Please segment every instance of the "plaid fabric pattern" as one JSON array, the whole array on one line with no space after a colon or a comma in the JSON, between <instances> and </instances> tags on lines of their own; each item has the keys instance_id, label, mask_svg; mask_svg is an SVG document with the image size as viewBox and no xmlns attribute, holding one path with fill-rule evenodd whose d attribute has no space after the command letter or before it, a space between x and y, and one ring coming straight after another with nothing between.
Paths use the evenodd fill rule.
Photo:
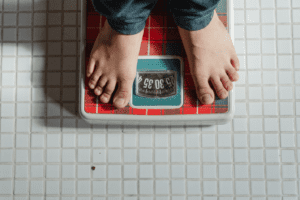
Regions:
<instances>
[{"instance_id":1,"label":"plaid fabric pattern","mask_svg":"<svg viewBox=\"0 0 300 200\"><path fill-rule=\"evenodd\" d=\"M221 113L226 113L228 110L228 97L225 99L219 99L215 92L215 101L210 105L203 105L197 98L195 87L189 68L188 60L176 25L171 14L168 10L166 1L159 0L147 20L142 41L139 56L156 55L172 55L181 56L184 61L184 102L182 107L174 109L142 109L132 108L129 104L121 109L116 109L112 104L112 100L116 91L112 95L110 102L104 105L88 86L89 79L85 77L84 107L86 113L99 114L118 114L141 115L195 115ZM87 67L90 58L90 54L99 31L99 29L103 27L106 18L95 11L91 0L87 0L86 33L86 49L85 62ZM226 4L226 0L222 0L218 5L217 10L218 15L226 28L228 27L227 20ZM211 82L209 83L212 88Z\"/></svg>"}]
</instances>

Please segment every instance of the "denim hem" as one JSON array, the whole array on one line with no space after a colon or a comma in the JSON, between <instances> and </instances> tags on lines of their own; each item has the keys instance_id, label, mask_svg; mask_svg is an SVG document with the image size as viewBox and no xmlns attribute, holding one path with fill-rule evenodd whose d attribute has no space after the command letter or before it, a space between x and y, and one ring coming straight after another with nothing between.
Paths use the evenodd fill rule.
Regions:
<instances>
[{"instance_id":1,"label":"denim hem","mask_svg":"<svg viewBox=\"0 0 300 200\"><path fill-rule=\"evenodd\" d=\"M214 9L212 12L205 16L199 17L201 18L190 19L190 17L185 17L181 16L177 17L173 15L174 20L177 26L178 26L186 30L193 31L199 30L204 28L210 23L212 19L214 14Z\"/></svg>"},{"instance_id":2,"label":"denim hem","mask_svg":"<svg viewBox=\"0 0 300 200\"><path fill-rule=\"evenodd\" d=\"M107 18L107 20L112 29L113 29L118 32L122 34L129 35L134 35L141 32L145 27L146 23L146 21L139 22L135 23L126 24L117 19Z\"/></svg>"}]
</instances>

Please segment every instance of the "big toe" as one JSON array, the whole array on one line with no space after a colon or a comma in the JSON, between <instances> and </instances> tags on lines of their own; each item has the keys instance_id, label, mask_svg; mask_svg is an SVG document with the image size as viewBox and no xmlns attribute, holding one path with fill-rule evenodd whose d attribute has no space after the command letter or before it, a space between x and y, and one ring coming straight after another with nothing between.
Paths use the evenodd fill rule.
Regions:
<instances>
[{"instance_id":1,"label":"big toe","mask_svg":"<svg viewBox=\"0 0 300 200\"><path fill-rule=\"evenodd\" d=\"M129 100L130 100L132 87L133 81L125 80L120 80L118 83L118 88L114 97L113 104L115 107L119 108L123 108L128 104Z\"/></svg>"},{"instance_id":2,"label":"big toe","mask_svg":"<svg viewBox=\"0 0 300 200\"><path fill-rule=\"evenodd\" d=\"M194 76L195 83L196 89L196 91L198 98L202 104L212 104L214 100L214 93L209 84L208 78L207 77L199 76Z\"/></svg>"}]
</instances>

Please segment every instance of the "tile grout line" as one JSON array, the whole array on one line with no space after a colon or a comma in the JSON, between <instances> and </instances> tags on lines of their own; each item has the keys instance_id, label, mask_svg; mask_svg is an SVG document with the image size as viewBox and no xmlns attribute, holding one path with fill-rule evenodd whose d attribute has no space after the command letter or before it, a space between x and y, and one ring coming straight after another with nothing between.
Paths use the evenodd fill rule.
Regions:
<instances>
[{"instance_id":1,"label":"tile grout line","mask_svg":"<svg viewBox=\"0 0 300 200\"><path fill-rule=\"evenodd\" d=\"M259 14L260 20L259 18L260 24L259 22L260 34L260 42L261 40L260 48L261 54L260 58L260 62L262 65L263 61L262 44L263 39L262 32L262 17L261 13L262 7L262 3L260 0L259 11L260 16ZM265 135L266 134L262 133L263 151L262 149L263 154L264 164L263 166L264 176L266 176L266 151L264 143L265 139ZM261 81L260 86L261 84L262 100L266 99L264 97L264 91L263 80L264 82L263 73L263 68L264 67L260 66L261 74ZM264 180L264 190L266 196L267 194L267 182L265 178ZM262 101L262 115L264 115L264 104ZM250 173L249 174L249 178L253 178L251 176L251 170L252 169L248 169ZM250 139L251 139L249 134L249 148L251 148ZM263 128L262 128L264 131L264 120L262 120L262 124ZM250 168L251 165L249 165L249 168ZM248 150L249 152L251 151L249 150ZM248 158L251 159L251 157ZM248 117L249 119L249 114ZM250 157L250 154L249 155Z\"/></svg>"},{"instance_id":2,"label":"tile grout line","mask_svg":"<svg viewBox=\"0 0 300 200\"><path fill-rule=\"evenodd\" d=\"M81 15L78 16L78 4L77 2L75 12L76 18L75 16L76 23L75 21L76 31L75 29L76 35L76 46L75 44L76 51L75 55L76 57L75 61L76 65L75 82L75 106L76 104L75 113L75 129L78 134L78 130L79 126L78 125L80 120L83 120L77 114L79 102L78 103L79 93L79 78L78 65L80 65L81 67L80 60L78 63L78 59L80 59L80 55L78 55L78 53L80 54L80 51L78 41L78 19L82 20L81 19ZM69 43L69 41L65 42L64 35L65 35L64 32L65 29L64 24L64 17L65 13L69 13L69 10L65 10L65 8L64 6L66 1L62 1L62 10L63 22L62 20L63 27L61 31L62 31L62 35L61 40L62 38L62 43L60 44L64 45L65 43ZM63 80L65 79L64 75L67 73L63 73L62 69L64 68L62 67L61 67L61 76L62 80L61 85L63 85ZM64 47L62 47L62 55L61 60L62 58L61 66L64 64ZM61 110L63 110L63 101L61 101Z\"/></svg>"},{"instance_id":3,"label":"tile grout line","mask_svg":"<svg viewBox=\"0 0 300 200\"><path fill-rule=\"evenodd\" d=\"M59 93L59 98L58 103L56 99L56 103L59 105L60 113L59 119L60 121L59 131L55 131L53 132L58 132L60 145L58 149L55 148L54 150L59 150L59 162L58 164L59 168L59 172L62 167L63 142L62 131L63 133L62 125L63 127L63 118L61 118L62 108L61 110L62 94L62 72L61 74L62 68L62 56L57 56L57 58L60 58L60 70L58 70L60 77L59 82L60 80ZM46 18L46 39L45 43L46 49L45 55L46 65L46 69L44 73L45 81L45 86L44 88L46 92L46 94L48 94L48 75L49 67L48 63L49 59L49 51L48 53L49 45L48 47L49 39L49 33L48 35L49 29L49 22L50 16L49 18L50 10L50 3L48 0L46 3L46 8L45 12ZM52 102L51 101L49 102L47 98L49 97L47 96L45 102L46 100L45 107L46 111L45 113L44 122L46 125L45 129L47 134L48 132L48 104ZM46 180L47 176L46 172L47 173L48 166L47 164L44 168L45 191L47 191L47 186L51 179ZM59 185L59 194L62 194L62 175L57 181ZM62 42L62 32L61 35L61 40L57 40ZM62 50L62 43L60 46L60 50ZM53 11L52 13L58 13L57 11ZM47 150L47 154L49 154L48 153L48 149ZM47 155L47 160L49 156ZM47 192L44 193L47 195ZM52 87L55 88L57 87ZM48 138L48 133L47 135Z\"/></svg>"},{"instance_id":4,"label":"tile grout line","mask_svg":"<svg viewBox=\"0 0 300 200\"><path fill-rule=\"evenodd\" d=\"M60 31L60 38L59 43L60 41L60 47L61 55L59 56L60 60L60 68L59 72L60 76L60 88L59 86L60 92L60 98L59 103L60 113L60 118L61 124L60 129L61 133L63 129L64 118L62 116L63 93L63 88L64 90L63 83L63 71L62 73L63 65L63 59L64 55L63 54L64 48L63 46L64 42L63 35L64 37L63 31L64 17L63 6L63 1L61 1L59 11L56 10L57 9L52 9L56 11L53 13L56 13L61 14L60 25L59 27L61 28ZM47 11L51 10L50 9L50 1L47 1L48 7ZM77 127L77 123L76 116L75 117L75 127ZM47 61L49 57L49 56L47 53ZM48 119L48 115L47 114L46 119ZM62 183L60 179L60 181L60 186ZM47 41L47 47L48 45L48 39ZM48 75L48 69L47 71L47 76ZM47 21L47 26L48 24L48 19ZM48 14L47 12L47 16L48 18ZM48 108L48 104L47 102L47 106ZM75 151L75 155L76 157L76 153ZM49 48L48 46L47 50ZM77 132L77 130L74 131ZM77 59L76 62L77 64ZM75 104L76 106L76 101ZM77 167L77 164L76 165Z\"/></svg>"},{"instance_id":5,"label":"tile grout line","mask_svg":"<svg viewBox=\"0 0 300 200\"><path fill-rule=\"evenodd\" d=\"M220 170L219 163L219 151L218 140L219 142L218 137L218 132L215 130L213 134L215 138L215 154L216 164L217 162L216 167L216 180L217 178L216 185L217 189L216 194L217 196L221 195L219 193L220 187L219 178L220 180L219 173L219 168ZM203 150L201 156L203 157Z\"/></svg>"},{"instance_id":6,"label":"tile grout line","mask_svg":"<svg viewBox=\"0 0 300 200\"><path fill-rule=\"evenodd\" d=\"M18 55L18 39L16 42L16 48L14 54L15 64L16 62L15 69L15 76L14 74L15 80L15 87L14 94L15 100L14 104L15 108L14 113L15 111L14 120L14 132L13 130L14 137L13 135L14 141L14 147L16 147L16 130L17 114L17 89L18 87L17 82L18 84L17 78L18 73L17 69L18 63L17 59ZM18 6L19 4L19 0L17 0L16 17L16 30L18 30L18 26L19 20L19 10ZM12 150L14 151L13 154L14 155L13 158L14 159L13 162L16 170L17 167L16 162L16 157L17 149L15 148ZM12 193L15 194L15 184L16 182L15 177L12 182L13 184L12 189ZM18 31L17 32L16 40L18 37ZM28 159L30 159L30 155L29 154ZM4 4L3 2L3 6L4 8Z\"/></svg>"},{"instance_id":7,"label":"tile grout line","mask_svg":"<svg viewBox=\"0 0 300 200\"><path fill-rule=\"evenodd\" d=\"M29 128L29 132L32 133L32 128L33 112L32 113L33 107L33 73L33 61L34 55L33 57L34 51L33 52L34 42L34 23L34 3L32 3L31 8L31 13L30 11L31 17L31 42L30 40L31 48L31 57L30 55L31 60L30 65L31 63L30 69L31 69L30 73L31 77L30 78L31 82L30 89L30 95L29 99L30 103L30 111ZM19 3L18 1L18 5L20 5ZM44 151L44 155L45 157L45 153ZM30 170L30 174L31 176L31 172ZM31 134L30 137L31 139ZM45 107L43 108L45 109ZM44 111L45 114L45 110ZM47 36L47 33L46 34Z\"/></svg>"},{"instance_id":8,"label":"tile grout line","mask_svg":"<svg viewBox=\"0 0 300 200\"><path fill-rule=\"evenodd\" d=\"M247 63L248 59L247 48L248 37L247 30L247 17L246 4L246 0L244 2L244 23L243 27L245 27L245 36L243 41L245 41L245 64L245 74L246 72L247 76L245 76L245 93L246 91L245 97L246 101L247 123L247 133L246 131L247 143L248 159L247 165L248 169L248 177L247 181L248 187L248 195L251 199L252 192L251 181L250 177L251 173L250 169L251 163L250 161L251 157L249 146L250 141L249 140L250 136L249 135L249 128L248 130L249 124L249 120L250 122L249 115L249 94L249 90L248 69L249 71Z\"/></svg>"},{"instance_id":9,"label":"tile grout line","mask_svg":"<svg viewBox=\"0 0 300 200\"><path fill-rule=\"evenodd\" d=\"M31 17L31 42L30 40L31 48L31 57L30 55L31 61L31 65L30 78L31 82L30 89L30 101L29 105L30 109L30 122L29 126L30 136L28 136L28 151L30 162L27 166L28 166L28 173L29 181L28 179L29 184L28 186L29 194L31 194L31 185L32 181L31 176L32 178L31 170L32 166L31 159L31 155L32 149L31 151L32 142L31 144L32 132L32 123L33 115L32 111L33 105L33 100L32 96L33 92L33 51L34 27L34 5L32 2L31 7L31 13L30 11ZM45 161L46 152L43 148L43 158ZM18 9L20 6L20 0L17 1ZM43 171L44 173L45 166L45 162L43 162ZM42 185L43 189L44 189L44 184ZM17 31L17 33L18 35L19 31Z\"/></svg>"},{"instance_id":10,"label":"tile grout line","mask_svg":"<svg viewBox=\"0 0 300 200\"><path fill-rule=\"evenodd\" d=\"M168 158L169 174L171 175L172 166L171 161L172 158L171 153L172 149L171 148L171 133L169 132L167 133L168 141L168 146L167 148L168 156L167 160ZM168 191L168 196L172 196L173 191L172 189L172 185L173 185L171 177L173 176L169 176L168 183L168 187L169 193ZM154 148L152 151L156 152L155 151L155 145ZM185 171L186 165L184 168L184 174L186 170ZM157 195L156 194L155 199L157 199ZM155 164L155 160L153 160L154 162ZM155 182L157 181L155 178ZM163 46L162 48L164 48ZM156 187L155 189L157 189Z\"/></svg>"},{"instance_id":11,"label":"tile grout line","mask_svg":"<svg viewBox=\"0 0 300 200\"><path fill-rule=\"evenodd\" d=\"M299 161L297 157L298 150L297 149L297 112L296 108L297 108L296 98L295 93L296 95L296 91L295 87L296 87L295 73L292 73L292 82L293 100L293 108L295 108L294 111L293 115L295 116L293 118L294 122L294 129L293 133L294 137L293 137L296 144L295 143L294 152L294 158L296 162ZM294 28L294 19L292 15L293 10L293 4L292 0L290 0L290 7L291 13L290 11L291 19L291 51L292 55L291 56L292 72L295 72L294 53ZM298 196L300 191L299 186L299 180L300 179L296 180L296 194L298 194ZM297 179L299 172L298 167L298 163L296 163L295 168L295 175Z\"/></svg>"},{"instance_id":12,"label":"tile grout line","mask_svg":"<svg viewBox=\"0 0 300 200\"><path fill-rule=\"evenodd\" d=\"M203 143L202 139L202 135L203 135L202 131L203 130L199 131L199 143L200 159L200 163L203 163L203 148L202 141ZM200 191L201 189L200 194L202 195L204 194L203 179L203 164L202 165L200 171ZM186 147L186 146L184 147L186 150L185 150L187 153L187 149ZM184 134L185 136L186 138L186 134Z\"/></svg>"},{"instance_id":13,"label":"tile grout line","mask_svg":"<svg viewBox=\"0 0 300 200\"><path fill-rule=\"evenodd\" d=\"M183 134L184 143L183 147L184 155L184 159L185 173L185 177L187 177L187 156L186 141L187 141L186 134L187 136L186 130ZM188 192L188 182L185 178L184 180L185 186L185 194L189 193ZM185 195L185 200L188 200L188 195ZM171 179L171 172L170 170L170 176L169 176ZM170 141L169 145L172 145ZM200 157L201 160L201 155L199 155ZM201 172L199 169L200 173L201 174ZM201 175L199 176L201 177ZM199 144L200 146L200 143Z\"/></svg>"},{"instance_id":14,"label":"tile grout line","mask_svg":"<svg viewBox=\"0 0 300 200\"><path fill-rule=\"evenodd\" d=\"M108 133L106 125L105 124L106 129L105 127L106 130L104 134L105 136L105 159L106 163L105 161L106 171L105 175L106 181L105 180L106 190L106 195L105 195L107 198L108 193L109 195L108 190L108 169L109 171L108 166L108 156L109 158L108 149Z\"/></svg>"},{"instance_id":15,"label":"tile grout line","mask_svg":"<svg viewBox=\"0 0 300 200\"><path fill-rule=\"evenodd\" d=\"M279 78L278 59L278 32L277 34L278 26L278 19L277 14L276 16L278 10L277 7L277 3L275 0L274 4L275 16L274 24L276 28L275 33L276 47L275 51L276 50L275 54L276 56L276 78L277 80L275 84L277 89L277 92L280 86L279 82ZM279 132L277 138L278 136L278 142L279 142L278 146L279 156L280 154L281 155L282 151L280 147L281 147L281 134L280 127L281 129L280 120L280 108L279 103L280 105L279 94L280 90L276 95L277 95L276 104L279 115L276 116L276 118L279 122L277 127L278 129L279 130L275 132ZM280 185L281 186L280 190L281 196L283 193L283 189L282 170L282 161L281 156L280 156L279 160L279 165L278 163L279 171Z\"/></svg>"}]
</instances>

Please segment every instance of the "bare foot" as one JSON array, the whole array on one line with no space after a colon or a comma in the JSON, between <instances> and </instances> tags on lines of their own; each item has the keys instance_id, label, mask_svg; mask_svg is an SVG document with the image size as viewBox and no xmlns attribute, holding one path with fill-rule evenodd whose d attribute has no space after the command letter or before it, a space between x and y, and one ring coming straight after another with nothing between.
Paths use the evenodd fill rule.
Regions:
<instances>
[{"instance_id":1,"label":"bare foot","mask_svg":"<svg viewBox=\"0 0 300 200\"><path fill-rule=\"evenodd\" d=\"M118 108L124 108L128 103L131 97L132 84L136 75L136 70L140 48L144 30L134 35L128 35L122 34L113 30L106 20L104 27L100 31L92 49L89 63L86 71L87 77L91 77L89 83L89 88L94 89L94 93L100 97L101 102L106 103L110 101L112 93L114 92L117 82L118 84L118 88L113 100L113 105ZM117 99L123 99L123 101L114 101Z\"/></svg>"},{"instance_id":2,"label":"bare foot","mask_svg":"<svg viewBox=\"0 0 300 200\"><path fill-rule=\"evenodd\" d=\"M202 104L213 104L215 97L214 92L210 86L209 83L210 80L219 98L224 100L228 95L228 91L233 89L232 81L237 81L239 78L238 72L240 64L230 36L222 22L219 19L215 9L214 15L209 25L202 29L195 31L190 31L183 29L178 26L179 32L181 36L188 59L191 73L195 85L198 98Z\"/></svg>"}]
</instances>

